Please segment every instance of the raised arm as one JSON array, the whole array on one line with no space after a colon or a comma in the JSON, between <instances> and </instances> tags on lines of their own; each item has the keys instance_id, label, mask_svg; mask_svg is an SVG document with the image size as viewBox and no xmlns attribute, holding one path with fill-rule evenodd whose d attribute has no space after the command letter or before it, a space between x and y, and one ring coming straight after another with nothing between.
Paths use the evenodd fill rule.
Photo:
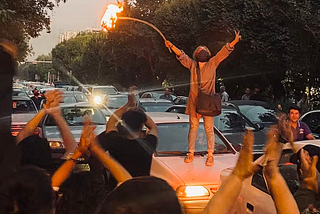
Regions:
<instances>
[{"instance_id":1,"label":"raised arm","mask_svg":"<svg viewBox=\"0 0 320 214\"><path fill-rule=\"evenodd\" d=\"M279 171L278 164L281 155L283 144L278 144L278 132L276 128L271 128L269 132L268 142L265 153L265 160L264 167L263 171L267 182L268 188L273 199L275 204L276 209L278 214L284 214L288 213L293 214L300 214L297 204L286 183Z\"/></svg>"},{"instance_id":2,"label":"raised arm","mask_svg":"<svg viewBox=\"0 0 320 214\"><path fill-rule=\"evenodd\" d=\"M153 135L158 138L158 128L152 119L147 115L145 116L147 116L147 120L145 124L146 127L148 128L147 135Z\"/></svg>"},{"instance_id":3,"label":"raised arm","mask_svg":"<svg viewBox=\"0 0 320 214\"><path fill-rule=\"evenodd\" d=\"M235 31L235 38L231 43L224 46L223 47L212 59L217 67L222 61L228 57L230 53L234 50L234 46L240 41L241 38L240 33L241 32Z\"/></svg>"},{"instance_id":4,"label":"raised arm","mask_svg":"<svg viewBox=\"0 0 320 214\"><path fill-rule=\"evenodd\" d=\"M44 104L44 108L49 115L54 119L60 131L62 138L64 146L65 146L66 152L62 158L65 158L68 154L73 153L75 152L77 145L74 138L73 134L70 131L69 127L62 114L61 110L59 106L60 105L60 101L63 97L63 92L62 92L58 90L54 90L53 92L48 95L46 93L47 101L49 101L50 105Z\"/></svg>"},{"instance_id":5,"label":"raised arm","mask_svg":"<svg viewBox=\"0 0 320 214\"><path fill-rule=\"evenodd\" d=\"M221 186L212 199L211 199L204 212L204 214L218 213L221 214L228 214L233 205L240 193L242 186L243 181L247 178L251 176L258 168L258 166L253 164L253 157L252 153L254 137L252 131L248 131L248 134L244 137L243 147L240 152L240 154L235 168L232 173L227 179Z\"/></svg>"},{"instance_id":6,"label":"raised arm","mask_svg":"<svg viewBox=\"0 0 320 214\"><path fill-rule=\"evenodd\" d=\"M94 138L95 136L93 131L96 127L89 127L90 122L86 122L82 133L79 145L77 149L71 158L66 161L54 174L52 178L52 187L57 188L69 177L76 164L78 161L88 149L89 144L92 137Z\"/></svg>"},{"instance_id":7,"label":"raised arm","mask_svg":"<svg viewBox=\"0 0 320 214\"><path fill-rule=\"evenodd\" d=\"M95 157L108 169L117 181L119 183L121 183L132 178L132 177L125 168L107 153L104 150L96 140L95 136L90 139L90 150Z\"/></svg>"},{"instance_id":8,"label":"raised arm","mask_svg":"<svg viewBox=\"0 0 320 214\"><path fill-rule=\"evenodd\" d=\"M182 65L189 69L191 68L193 61L191 58L182 51L172 44L170 41L166 40L165 43L165 45L169 48L174 51L178 59Z\"/></svg>"},{"instance_id":9,"label":"raised arm","mask_svg":"<svg viewBox=\"0 0 320 214\"><path fill-rule=\"evenodd\" d=\"M117 129L117 125L118 121L122 118L122 116L129 108L133 108L136 107L136 103L137 103L135 94L134 93L130 91L128 95L128 102L124 105L115 111L111 116L108 121L106 125L106 133L108 133L112 131L118 131Z\"/></svg>"},{"instance_id":10,"label":"raised arm","mask_svg":"<svg viewBox=\"0 0 320 214\"><path fill-rule=\"evenodd\" d=\"M18 144L24 139L34 134L35 129L36 129L39 124L43 119L45 117L46 113L44 109L43 109L39 111L26 125L19 133L17 136L17 144Z\"/></svg>"}]
</instances>

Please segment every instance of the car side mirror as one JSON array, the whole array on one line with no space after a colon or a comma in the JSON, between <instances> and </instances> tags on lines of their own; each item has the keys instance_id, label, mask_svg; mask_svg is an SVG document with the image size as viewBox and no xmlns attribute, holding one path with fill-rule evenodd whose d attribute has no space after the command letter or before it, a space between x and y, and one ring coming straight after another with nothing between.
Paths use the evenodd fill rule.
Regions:
<instances>
[{"instance_id":1,"label":"car side mirror","mask_svg":"<svg viewBox=\"0 0 320 214\"><path fill-rule=\"evenodd\" d=\"M256 123L255 125L260 129L258 130L263 130L265 127L266 126L262 123Z\"/></svg>"}]
</instances>

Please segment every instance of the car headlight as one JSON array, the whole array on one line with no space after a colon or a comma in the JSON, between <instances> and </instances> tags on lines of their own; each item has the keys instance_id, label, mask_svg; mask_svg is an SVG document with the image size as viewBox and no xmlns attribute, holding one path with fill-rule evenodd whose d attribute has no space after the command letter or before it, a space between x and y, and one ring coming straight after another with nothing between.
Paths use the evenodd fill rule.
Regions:
<instances>
[{"instance_id":1,"label":"car headlight","mask_svg":"<svg viewBox=\"0 0 320 214\"><path fill-rule=\"evenodd\" d=\"M95 98L94 96L94 102L97 104L101 104L102 102L102 98L100 96L96 96Z\"/></svg>"},{"instance_id":2,"label":"car headlight","mask_svg":"<svg viewBox=\"0 0 320 214\"><path fill-rule=\"evenodd\" d=\"M51 148L63 148L63 144L59 141L50 141L49 144Z\"/></svg>"},{"instance_id":3,"label":"car headlight","mask_svg":"<svg viewBox=\"0 0 320 214\"><path fill-rule=\"evenodd\" d=\"M182 186L178 187L176 192L178 197L196 197L209 196L210 194L208 190L208 189L203 186Z\"/></svg>"}]
</instances>

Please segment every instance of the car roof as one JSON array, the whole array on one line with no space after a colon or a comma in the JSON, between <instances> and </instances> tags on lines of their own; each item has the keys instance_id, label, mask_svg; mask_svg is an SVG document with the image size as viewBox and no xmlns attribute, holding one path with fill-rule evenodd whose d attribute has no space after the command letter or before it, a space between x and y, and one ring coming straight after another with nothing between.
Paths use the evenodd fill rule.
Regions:
<instances>
[{"instance_id":1,"label":"car roof","mask_svg":"<svg viewBox=\"0 0 320 214\"><path fill-rule=\"evenodd\" d=\"M232 100L227 102L224 104L232 103L230 104L239 105L247 105L262 106L268 106L268 107L272 106L267 103L262 101L250 100Z\"/></svg>"},{"instance_id":2,"label":"car roof","mask_svg":"<svg viewBox=\"0 0 320 214\"><path fill-rule=\"evenodd\" d=\"M83 92L77 91L64 91L64 94L76 94L74 93L79 94L83 94Z\"/></svg>"},{"instance_id":3,"label":"car roof","mask_svg":"<svg viewBox=\"0 0 320 214\"><path fill-rule=\"evenodd\" d=\"M12 97L12 100L15 101L25 101L32 100L28 97L24 96L16 96Z\"/></svg>"},{"instance_id":4,"label":"car roof","mask_svg":"<svg viewBox=\"0 0 320 214\"><path fill-rule=\"evenodd\" d=\"M189 116L185 114L172 113L160 112L146 112L146 113L156 124L167 123L189 123Z\"/></svg>"},{"instance_id":5,"label":"car roof","mask_svg":"<svg viewBox=\"0 0 320 214\"><path fill-rule=\"evenodd\" d=\"M128 97L128 94L114 94L112 95L106 95L106 98L114 98L121 97L119 98Z\"/></svg>"},{"instance_id":6,"label":"car roof","mask_svg":"<svg viewBox=\"0 0 320 214\"><path fill-rule=\"evenodd\" d=\"M97 88L115 88L115 87L111 85L107 85L105 86L90 86L88 87Z\"/></svg>"},{"instance_id":7,"label":"car roof","mask_svg":"<svg viewBox=\"0 0 320 214\"><path fill-rule=\"evenodd\" d=\"M309 111L303 114L301 117L302 118L307 115L313 113L319 113L320 111L320 110L311 110L313 111Z\"/></svg>"},{"instance_id":8,"label":"car roof","mask_svg":"<svg viewBox=\"0 0 320 214\"><path fill-rule=\"evenodd\" d=\"M139 102L144 103L167 103L172 104L172 102L168 100L163 99L147 98L143 98L139 99Z\"/></svg>"}]
</instances>

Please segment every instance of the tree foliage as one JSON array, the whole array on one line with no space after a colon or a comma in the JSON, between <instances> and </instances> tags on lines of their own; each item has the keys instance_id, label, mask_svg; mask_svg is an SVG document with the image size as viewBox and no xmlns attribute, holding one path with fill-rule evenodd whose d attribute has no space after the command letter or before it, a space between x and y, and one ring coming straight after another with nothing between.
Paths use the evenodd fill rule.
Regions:
<instances>
[{"instance_id":1,"label":"tree foliage","mask_svg":"<svg viewBox=\"0 0 320 214\"><path fill-rule=\"evenodd\" d=\"M52 11L55 5L52 1L48 0L0 0L0 38L10 40L18 44L19 50L19 56L18 58L21 62L31 51L28 44L30 38L34 38L38 37L43 30L47 30L47 32L50 32L50 11ZM58 4L60 0L54 1ZM65 3L66 0L61 1Z\"/></svg>"}]
</instances>

